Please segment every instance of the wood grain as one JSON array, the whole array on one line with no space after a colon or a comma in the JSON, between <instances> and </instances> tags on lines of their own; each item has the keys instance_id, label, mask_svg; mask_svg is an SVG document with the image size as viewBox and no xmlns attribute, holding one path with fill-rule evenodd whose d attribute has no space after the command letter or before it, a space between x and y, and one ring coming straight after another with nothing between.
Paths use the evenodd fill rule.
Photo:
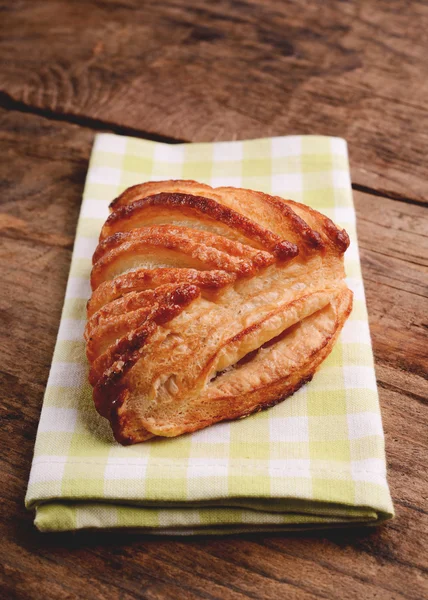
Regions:
<instances>
[{"instance_id":1,"label":"wood grain","mask_svg":"<svg viewBox=\"0 0 428 600\"><path fill-rule=\"evenodd\" d=\"M428 364L428 224L426 202L427 83L426 40L428 8L426 2L350 2L292 2L244 0L208 2L112 0L29 2L0 2L3 30L0 46L1 75L0 114L0 346L2 354L0 384L0 597L23 599L227 599L425 599L428 595L428 561L424 537L428 531L427 432ZM322 133L346 136L350 145L360 247L385 433L390 485L398 516L383 527L281 535L256 535L175 539L107 533L38 534L23 503L42 400L56 337L89 155L95 131L104 129L166 141L227 139L295 133Z\"/></svg>"},{"instance_id":2,"label":"wood grain","mask_svg":"<svg viewBox=\"0 0 428 600\"><path fill-rule=\"evenodd\" d=\"M108 534L42 535L36 532L23 504L37 423L59 321L82 190L93 133L75 125L52 122L37 116L5 111L0 113L1 143L7 158L0 166L2 176L0 274L2 283L0 344L2 356L0 395L3 415L0 436L0 470L4 484L0 492L1 531L4 552L0 587L6 597L37 598L219 598L223 599L263 598L423 598L428 592L428 564L421 532L428 527L426 454L428 445L425 432L428 424L426 367L427 329L426 323L428 222L425 208L356 192L358 228L386 437L391 487L397 511L396 520L374 531L364 529L293 535L234 536L222 539L203 538L179 540Z\"/></svg>"},{"instance_id":3,"label":"wood grain","mask_svg":"<svg viewBox=\"0 0 428 600\"><path fill-rule=\"evenodd\" d=\"M0 84L2 104L23 110L40 111L50 117L103 127L193 141L246 138L294 133L314 133L343 136L350 142L353 179L358 188L374 189L386 196L424 203L428 168L424 158L428 141L428 118L426 108L428 89L428 62L426 58L428 22L427 2L395 0L363 0L356 2L334 0L298 2L278 0L220 0L214 3L207 0L167 0L163 2L152 0L53 0L43 3L24 0L14 3L3 0L4 33L0 42L1 69Z\"/></svg>"}]
</instances>

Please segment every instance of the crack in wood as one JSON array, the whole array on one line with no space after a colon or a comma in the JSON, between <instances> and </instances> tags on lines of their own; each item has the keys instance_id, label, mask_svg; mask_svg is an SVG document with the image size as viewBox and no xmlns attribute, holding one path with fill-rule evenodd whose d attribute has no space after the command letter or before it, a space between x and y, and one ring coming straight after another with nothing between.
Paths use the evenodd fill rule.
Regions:
<instances>
[{"instance_id":1,"label":"crack in wood","mask_svg":"<svg viewBox=\"0 0 428 600\"><path fill-rule=\"evenodd\" d=\"M0 90L0 107L7 110L37 115L50 120L69 123L97 131L102 131L111 132L119 135L130 136L137 138L168 144L190 143L190 140L168 136L128 126L120 125L109 121L72 113L55 111L48 108L42 108L16 99L11 95L3 90ZM427 203L422 199L408 197L396 192L384 189L378 189L356 182L352 182L352 189L362 193L385 198L409 204L426 207Z\"/></svg>"},{"instance_id":2,"label":"crack in wood","mask_svg":"<svg viewBox=\"0 0 428 600\"><path fill-rule=\"evenodd\" d=\"M127 126L118 125L114 123L91 117L64 112L59 112L46 108L41 108L16 99L3 90L0 90L0 108L7 110L14 111L36 115L51 120L69 123L97 131L106 132L111 132L119 135L130 136L167 144L177 144L187 142L187 140L162 135Z\"/></svg>"},{"instance_id":3,"label":"crack in wood","mask_svg":"<svg viewBox=\"0 0 428 600\"><path fill-rule=\"evenodd\" d=\"M386 198L393 200L402 202L408 204L416 205L424 207L427 207L427 203L423 200L414 198L406 197L398 193L389 190L381 189L378 190L369 186L368 186L354 182L352 184L352 189L363 193Z\"/></svg>"},{"instance_id":4,"label":"crack in wood","mask_svg":"<svg viewBox=\"0 0 428 600\"><path fill-rule=\"evenodd\" d=\"M410 510L413 510L420 513L424 515L428 515L428 511L427 511L420 507L418 507L406 501L400 499L394 496L393 497L393 502Z\"/></svg>"}]
</instances>

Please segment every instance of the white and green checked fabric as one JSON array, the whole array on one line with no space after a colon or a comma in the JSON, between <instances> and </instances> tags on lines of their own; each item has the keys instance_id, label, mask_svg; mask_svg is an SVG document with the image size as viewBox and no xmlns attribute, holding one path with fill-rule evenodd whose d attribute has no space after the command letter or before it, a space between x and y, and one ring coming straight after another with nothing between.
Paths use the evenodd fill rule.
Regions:
<instances>
[{"instance_id":1,"label":"white and green checked fabric","mask_svg":"<svg viewBox=\"0 0 428 600\"><path fill-rule=\"evenodd\" d=\"M219 533L237 531L303 528L361 523L376 524L392 516L393 508L387 484L383 435L356 235L346 143L343 139L313 136L297 136L233 142L169 145L103 133L96 138L86 184L58 337L43 405L26 500L27 508L36 509L36 526L44 532L84 528L139 528L152 533ZM347 229L353 242L346 254L347 281L355 294L354 309L333 351L311 382L278 406L243 420L222 424L174 439L160 439L124 448L114 442L108 423L94 411L87 374L83 337L92 253L102 224L108 213L108 203L128 186L145 181L173 178L194 179L216 186L227 185L246 187L295 199L316 208Z\"/></svg>"}]
</instances>

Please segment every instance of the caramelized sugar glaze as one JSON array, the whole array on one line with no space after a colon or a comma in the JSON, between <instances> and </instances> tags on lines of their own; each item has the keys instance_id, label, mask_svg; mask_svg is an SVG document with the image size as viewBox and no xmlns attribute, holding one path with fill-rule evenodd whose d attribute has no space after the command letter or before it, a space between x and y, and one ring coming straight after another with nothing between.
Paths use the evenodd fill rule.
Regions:
<instances>
[{"instance_id":1,"label":"caramelized sugar glaze","mask_svg":"<svg viewBox=\"0 0 428 600\"><path fill-rule=\"evenodd\" d=\"M280 402L309 380L331 350L352 307L352 294L344 282L343 254L349 245L348 233L337 228L330 219L302 204L254 191L235 188L214 188L191 181L148 182L131 187L112 202L110 215L102 229L98 246L94 253L91 277L92 295L87 308L88 319L85 335L95 405L99 413L110 420L115 437L122 444L138 443L156 436L171 437L203 428L220 421L240 418Z\"/></svg>"}]
</instances>

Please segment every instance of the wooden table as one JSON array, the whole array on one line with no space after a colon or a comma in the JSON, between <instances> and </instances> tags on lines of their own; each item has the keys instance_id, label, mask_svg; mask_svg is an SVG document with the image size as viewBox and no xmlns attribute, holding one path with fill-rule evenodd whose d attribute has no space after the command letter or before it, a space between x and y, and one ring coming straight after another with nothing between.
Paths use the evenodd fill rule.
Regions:
<instances>
[{"instance_id":1,"label":"wooden table","mask_svg":"<svg viewBox=\"0 0 428 600\"><path fill-rule=\"evenodd\" d=\"M52 0L43 2L5 0L0 3L3 34L0 42L1 118L0 310L1 318L1 503L1 597L29 599L215 599L428 598L426 535L428 527L427 484L428 220L426 199L428 131L428 3L387 0L359 1L203 0ZM90 533L56 535L38 534L23 504L38 419L58 326L80 203L94 132L103 130L163 141L211 141L274 135L313 133L344 136L349 142L361 253L385 431L390 483L397 513L395 520L379 528L286 535L252 535L217 538L166 538Z\"/></svg>"}]
</instances>

